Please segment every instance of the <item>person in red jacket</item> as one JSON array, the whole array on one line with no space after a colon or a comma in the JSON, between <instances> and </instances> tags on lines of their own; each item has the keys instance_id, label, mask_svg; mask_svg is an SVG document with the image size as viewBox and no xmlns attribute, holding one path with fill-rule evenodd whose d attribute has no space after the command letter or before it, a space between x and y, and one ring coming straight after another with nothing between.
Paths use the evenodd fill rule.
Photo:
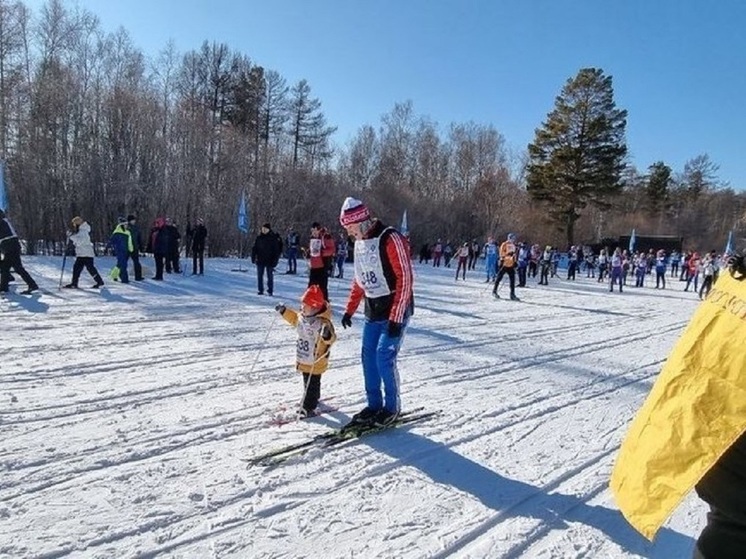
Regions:
<instances>
[{"instance_id":1,"label":"person in red jacket","mask_svg":"<svg viewBox=\"0 0 746 559\"><path fill-rule=\"evenodd\" d=\"M362 363L367 401L367 406L360 412L354 415L349 425L372 425L385 426L396 420L400 412L399 378L396 361L405 328L414 309L413 294L413 275L407 239L398 231L371 217L368 209L361 201L348 197L344 202L339 219L348 235L355 237L354 258L354 277L341 325L346 328L352 325L352 318L363 298L365 303L365 318L362 341Z\"/></svg>"},{"instance_id":2,"label":"person in red jacket","mask_svg":"<svg viewBox=\"0 0 746 559\"><path fill-rule=\"evenodd\" d=\"M336 243L332 234L324 227L322 230L322 258L326 267L327 275L329 277L333 276L334 260L336 253Z\"/></svg>"},{"instance_id":3,"label":"person in red jacket","mask_svg":"<svg viewBox=\"0 0 746 559\"><path fill-rule=\"evenodd\" d=\"M308 253L309 259L309 279L308 286L314 285L318 285L322 292L326 301L329 302L328 289L328 273L327 262L325 255L329 251L325 247L325 236L326 230L317 222L313 222L311 228L311 236Z\"/></svg>"}]
</instances>

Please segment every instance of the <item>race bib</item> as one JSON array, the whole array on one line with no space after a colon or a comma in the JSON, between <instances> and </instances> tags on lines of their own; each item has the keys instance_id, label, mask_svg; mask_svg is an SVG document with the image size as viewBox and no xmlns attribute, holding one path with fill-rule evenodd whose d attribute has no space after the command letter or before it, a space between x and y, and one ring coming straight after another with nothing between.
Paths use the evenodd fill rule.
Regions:
<instances>
[{"instance_id":1,"label":"race bib","mask_svg":"<svg viewBox=\"0 0 746 559\"><path fill-rule=\"evenodd\" d=\"M298 333L296 358L299 364L314 365L314 352L317 335L316 334L314 324L310 323L305 320L300 320L297 327Z\"/></svg>"},{"instance_id":2,"label":"race bib","mask_svg":"<svg viewBox=\"0 0 746 559\"><path fill-rule=\"evenodd\" d=\"M322 244L322 240L319 238L312 238L309 243L310 255L313 257L319 257L321 254Z\"/></svg>"},{"instance_id":3,"label":"race bib","mask_svg":"<svg viewBox=\"0 0 746 559\"><path fill-rule=\"evenodd\" d=\"M354 264L355 276L358 283L365 291L365 296L369 298L377 298L389 295L391 292L385 277L381 257L380 243L381 237L365 240L356 240L355 245L355 251Z\"/></svg>"}]
</instances>

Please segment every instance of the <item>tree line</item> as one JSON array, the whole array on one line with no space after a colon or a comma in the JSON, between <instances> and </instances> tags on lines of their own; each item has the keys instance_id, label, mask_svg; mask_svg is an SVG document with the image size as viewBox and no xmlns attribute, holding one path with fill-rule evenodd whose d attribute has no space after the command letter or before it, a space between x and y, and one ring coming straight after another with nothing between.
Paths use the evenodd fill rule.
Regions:
<instances>
[{"instance_id":1,"label":"tree line","mask_svg":"<svg viewBox=\"0 0 746 559\"><path fill-rule=\"evenodd\" d=\"M407 209L413 245L441 238L455 242L515 231L527 239L560 246L628 233L634 226L640 234L668 234L686 237L689 246L719 249L731 228L743 232L746 195L720 184L717 165L705 154L694 156L680 171L655 161L643 173L628 162L625 135L626 111L615 106L611 77L599 69L585 68L568 80L527 151L511 152L502 134L492 125L471 122L442 125L416 113L412 101L398 103L376 124L363 124L345 147L333 143L334 131L306 79L290 85L277 70L268 69L224 44L204 42L200 47L180 54L171 43L151 59L133 44L125 29L106 34L93 13L50 0L34 15L22 1L0 0L0 145L11 216L26 240L63 240L71 216L82 215L91 223L97 240L106 240L119 215L137 214L143 226L166 214L182 225L201 216L208 226L210 253L219 256L236 250L242 241L236 225L238 198L246 192L252 234L265 222L306 232L313 220L336 227L341 200L348 195L363 197L378 216L395 225Z\"/></svg>"}]
</instances>

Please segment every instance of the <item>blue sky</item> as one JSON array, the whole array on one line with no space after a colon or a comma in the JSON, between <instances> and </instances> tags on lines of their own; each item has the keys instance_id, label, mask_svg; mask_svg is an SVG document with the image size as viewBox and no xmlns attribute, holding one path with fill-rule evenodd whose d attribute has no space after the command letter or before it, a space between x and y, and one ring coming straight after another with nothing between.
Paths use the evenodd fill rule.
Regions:
<instances>
[{"instance_id":1,"label":"blue sky","mask_svg":"<svg viewBox=\"0 0 746 559\"><path fill-rule=\"evenodd\" d=\"M632 161L642 171L659 159L679 172L686 161L705 152L720 168L720 178L739 190L746 187L746 159L743 152L746 110L746 3L739 0L698 1L672 0L261 0L68 0L67 6L79 5L98 15L104 29L127 28L136 46L154 57L172 38L180 52L198 48L204 40L223 42L266 68L276 70L291 84L307 78L329 121L339 128L334 141L344 145L364 123L378 126L381 115L390 111L395 103L411 100L418 115L426 115L444 127L453 122L491 123L502 133L511 148L522 150L533 138L535 129L545 119L565 81L584 67L599 67L613 77L617 105L628 110L627 139ZM37 13L41 1L26 2Z\"/></svg>"}]
</instances>

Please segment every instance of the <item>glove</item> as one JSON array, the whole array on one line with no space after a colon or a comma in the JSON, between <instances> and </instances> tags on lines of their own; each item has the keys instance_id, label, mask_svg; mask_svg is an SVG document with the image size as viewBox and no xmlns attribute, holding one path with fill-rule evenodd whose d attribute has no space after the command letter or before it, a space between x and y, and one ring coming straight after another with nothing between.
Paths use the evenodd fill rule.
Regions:
<instances>
[{"instance_id":1,"label":"glove","mask_svg":"<svg viewBox=\"0 0 746 559\"><path fill-rule=\"evenodd\" d=\"M286 309L285 305L281 304L277 304L274 308L276 309L274 310L283 315Z\"/></svg>"},{"instance_id":2,"label":"glove","mask_svg":"<svg viewBox=\"0 0 746 559\"><path fill-rule=\"evenodd\" d=\"M341 323L343 327L345 329L352 326L351 315L347 313L345 313L342 318Z\"/></svg>"},{"instance_id":3,"label":"glove","mask_svg":"<svg viewBox=\"0 0 746 559\"><path fill-rule=\"evenodd\" d=\"M331 328L328 324L324 324L321 329L320 334L321 338L326 341L330 340L332 337L332 332Z\"/></svg>"},{"instance_id":4,"label":"glove","mask_svg":"<svg viewBox=\"0 0 746 559\"><path fill-rule=\"evenodd\" d=\"M402 330L402 324L394 321L388 321L388 336L394 338L400 337Z\"/></svg>"}]
</instances>

